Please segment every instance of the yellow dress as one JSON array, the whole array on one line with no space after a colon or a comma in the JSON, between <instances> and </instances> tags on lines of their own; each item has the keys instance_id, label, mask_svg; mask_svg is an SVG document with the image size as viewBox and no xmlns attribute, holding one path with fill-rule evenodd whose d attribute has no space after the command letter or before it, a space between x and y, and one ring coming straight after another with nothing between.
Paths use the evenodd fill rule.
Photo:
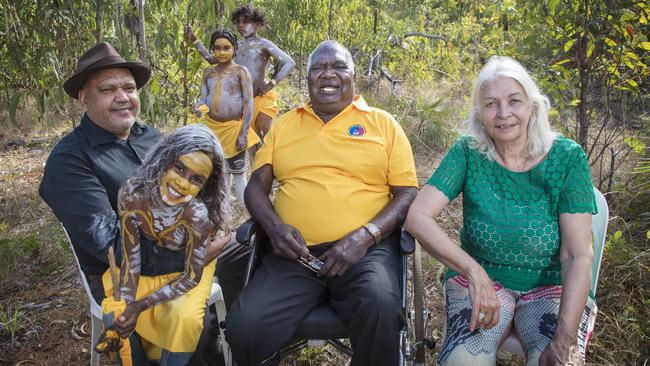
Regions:
<instances>
[{"instance_id":1,"label":"yellow dress","mask_svg":"<svg viewBox=\"0 0 650 366\"><path fill-rule=\"evenodd\" d=\"M187 293L173 300L161 303L142 312L139 316L134 330L141 336L147 355L150 359L159 359L161 348L173 352L193 352L196 348L203 326L204 313L211 290L217 260L215 259L204 267L202 276L198 285ZM144 298L157 290L179 275L178 271L170 274L155 276L140 276L137 290L136 299ZM110 269L103 274L102 279L106 296L112 296L113 290ZM155 346L153 349L146 347L147 342Z\"/></svg>"}]
</instances>

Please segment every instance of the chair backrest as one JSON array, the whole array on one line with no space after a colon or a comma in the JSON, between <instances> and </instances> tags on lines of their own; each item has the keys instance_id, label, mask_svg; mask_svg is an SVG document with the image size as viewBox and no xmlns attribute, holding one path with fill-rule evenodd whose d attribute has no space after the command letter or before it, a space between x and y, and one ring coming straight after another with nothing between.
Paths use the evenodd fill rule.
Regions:
<instances>
[{"instance_id":1,"label":"chair backrest","mask_svg":"<svg viewBox=\"0 0 650 366\"><path fill-rule=\"evenodd\" d=\"M74 257L80 275L81 281L88 297L90 304L90 310L93 315L98 316L101 320L101 307L95 300L93 296L88 283L85 275L81 267L73 245L70 238L68 233L63 224L61 223L62 228Z\"/></svg>"},{"instance_id":2,"label":"chair backrest","mask_svg":"<svg viewBox=\"0 0 650 366\"><path fill-rule=\"evenodd\" d=\"M609 215L607 203L603 195L598 189L594 187L594 192L596 204L598 210L597 214L592 216L592 237L594 249L594 257L592 267L592 278L590 292L591 297L595 297L605 240ZM500 350L523 356L525 356L522 346L517 337L513 328L510 334L502 344Z\"/></svg>"},{"instance_id":3,"label":"chair backrest","mask_svg":"<svg viewBox=\"0 0 650 366\"><path fill-rule=\"evenodd\" d=\"M608 205L606 200L602 193L598 189L594 187L594 192L598 213L592 216L592 233L594 249L594 257L592 267L592 278L590 292L591 296L595 297L599 276L599 272L603 254L609 216L608 209Z\"/></svg>"}]
</instances>

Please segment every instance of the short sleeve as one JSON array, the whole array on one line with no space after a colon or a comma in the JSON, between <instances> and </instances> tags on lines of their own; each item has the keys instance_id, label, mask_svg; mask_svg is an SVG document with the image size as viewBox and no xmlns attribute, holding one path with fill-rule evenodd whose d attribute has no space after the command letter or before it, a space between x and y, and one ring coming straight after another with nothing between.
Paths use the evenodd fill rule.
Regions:
<instances>
[{"instance_id":1,"label":"short sleeve","mask_svg":"<svg viewBox=\"0 0 650 366\"><path fill-rule=\"evenodd\" d=\"M273 160L273 156L275 136L278 132L278 122L282 122L279 120L273 123L268 133L264 137L263 143L260 149L256 152L251 171L253 172L263 166L267 164L272 165Z\"/></svg>"},{"instance_id":2,"label":"short sleeve","mask_svg":"<svg viewBox=\"0 0 650 366\"><path fill-rule=\"evenodd\" d=\"M428 180L427 183L444 193L450 201L461 193L465 180L467 167L468 138L461 138L456 141L433 174Z\"/></svg>"},{"instance_id":3,"label":"short sleeve","mask_svg":"<svg viewBox=\"0 0 650 366\"><path fill-rule=\"evenodd\" d=\"M412 149L409 141L400 125L391 117L394 128L391 148L389 152L388 163L388 182L390 186L406 186L417 187L418 183Z\"/></svg>"},{"instance_id":4,"label":"short sleeve","mask_svg":"<svg viewBox=\"0 0 650 366\"><path fill-rule=\"evenodd\" d=\"M588 161L585 153L581 147L574 143L568 156L567 169L568 170L563 188L560 194L558 202L558 213L587 213L596 214L597 210Z\"/></svg>"}]
</instances>

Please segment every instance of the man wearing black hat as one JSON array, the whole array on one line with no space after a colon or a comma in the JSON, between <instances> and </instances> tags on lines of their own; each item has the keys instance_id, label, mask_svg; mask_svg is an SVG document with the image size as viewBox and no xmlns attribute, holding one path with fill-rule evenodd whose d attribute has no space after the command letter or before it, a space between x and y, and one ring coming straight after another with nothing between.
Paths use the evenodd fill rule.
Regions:
<instances>
[{"instance_id":1,"label":"man wearing black hat","mask_svg":"<svg viewBox=\"0 0 650 366\"><path fill-rule=\"evenodd\" d=\"M74 99L78 99L84 113L79 126L59 141L48 158L39 190L41 196L62 223L70 236L76 254L90 286L94 298L99 302L105 297L101 277L108 268L108 247L113 246L120 262L121 251L117 199L119 188L141 164L147 152L160 138L160 132L154 128L137 122L140 106L138 91L150 78L151 72L148 66L140 62L125 61L109 43L101 42L91 48L78 59L76 72L64 84L64 91ZM228 244L220 256L220 276L224 268L230 270L221 278L222 288L228 304L241 288L237 280L239 263L245 261L247 253ZM152 249L153 253L143 256L141 275L153 275L184 271L184 253L166 252ZM206 260L215 258L216 239L210 246Z\"/></svg>"},{"instance_id":2,"label":"man wearing black hat","mask_svg":"<svg viewBox=\"0 0 650 366\"><path fill-rule=\"evenodd\" d=\"M109 43L101 42L90 49L78 60L76 73L63 84L66 93L80 102L84 113L80 123L71 133L63 137L52 151L47 161L39 192L44 201L50 206L69 234L81 266L87 278L94 298L99 302L105 296L100 276L108 269L108 249L111 245L119 253L119 229L116 203L119 188L141 163L147 151L159 139L160 134L156 129L136 122L140 109L138 90L149 80L151 72L148 66L140 62L126 62Z\"/></svg>"}]
</instances>

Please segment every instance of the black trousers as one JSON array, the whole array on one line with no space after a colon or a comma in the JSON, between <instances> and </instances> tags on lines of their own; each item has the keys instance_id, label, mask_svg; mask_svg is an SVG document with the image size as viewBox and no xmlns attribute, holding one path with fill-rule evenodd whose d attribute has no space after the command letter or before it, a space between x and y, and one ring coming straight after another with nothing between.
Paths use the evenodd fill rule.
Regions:
<instances>
[{"instance_id":1,"label":"black trousers","mask_svg":"<svg viewBox=\"0 0 650 366\"><path fill-rule=\"evenodd\" d=\"M215 273L218 279L224 298L227 311L232 303L237 297L243 288L250 248L248 245L243 245L237 242L234 239L226 245L218 257L217 267Z\"/></svg>"},{"instance_id":2,"label":"black trousers","mask_svg":"<svg viewBox=\"0 0 650 366\"><path fill-rule=\"evenodd\" d=\"M399 283L399 235L393 235L377 245L371 247L365 257L346 271L343 276L326 279L317 276L290 259L267 254L251 280L233 304L227 318L226 336L238 366L278 364L277 353L282 347L291 341L294 331L312 308L325 301L329 301L337 313L349 326L354 354L351 365L393 366L397 363L399 354L399 331L404 323L401 305Z\"/></svg>"}]
</instances>

